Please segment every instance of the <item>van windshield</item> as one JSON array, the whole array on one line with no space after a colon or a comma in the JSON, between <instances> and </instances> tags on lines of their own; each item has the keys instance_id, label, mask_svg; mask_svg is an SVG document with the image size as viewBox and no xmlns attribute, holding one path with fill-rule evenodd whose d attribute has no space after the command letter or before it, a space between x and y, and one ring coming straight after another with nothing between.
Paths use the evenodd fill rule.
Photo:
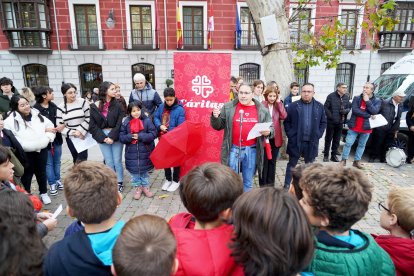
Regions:
<instances>
[{"instance_id":1,"label":"van windshield","mask_svg":"<svg viewBox=\"0 0 414 276\"><path fill-rule=\"evenodd\" d=\"M403 110L405 111L409 109L409 105L410 97L414 95L414 75L400 74L402 75L381 75L378 79L374 81L376 88L374 92L375 96L384 99L390 98L395 91L399 88L403 90L406 95L403 104Z\"/></svg>"}]
</instances>

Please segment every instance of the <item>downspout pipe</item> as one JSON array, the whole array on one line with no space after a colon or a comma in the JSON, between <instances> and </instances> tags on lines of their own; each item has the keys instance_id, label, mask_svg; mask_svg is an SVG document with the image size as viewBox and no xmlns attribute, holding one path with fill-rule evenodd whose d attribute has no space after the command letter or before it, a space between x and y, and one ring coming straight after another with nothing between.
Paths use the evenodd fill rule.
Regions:
<instances>
[{"instance_id":1,"label":"downspout pipe","mask_svg":"<svg viewBox=\"0 0 414 276\"><path fill-rule=\"evenodd\" d=\"M65 81L63 67L62 55L60 42L60 38L58 25L57 20L57 14L56 9L55 0L53 0L54 17L55 25L57 40L58 51L60 60L60 68L62 81L62 85Z\"/></svg>"}]
</instances>

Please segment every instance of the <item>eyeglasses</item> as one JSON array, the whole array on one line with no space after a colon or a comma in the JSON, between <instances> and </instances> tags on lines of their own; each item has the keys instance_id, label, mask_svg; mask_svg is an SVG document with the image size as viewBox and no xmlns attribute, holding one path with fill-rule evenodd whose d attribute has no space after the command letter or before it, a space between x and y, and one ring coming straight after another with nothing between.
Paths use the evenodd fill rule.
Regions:
<instances>
[{"instance_id":1,"label":"eyeglasses","mask_svg":"<svg viewBox=\"0 0 414 276\"><path fill-rule=\"evenodd\" d=\"M378 202L378 207L381 212L382 210L382 209L390 213L392 213L389 211L391 210L386 207L385 206L382 202Z\"/></svg>"},{"instance_id":2,"label":"eyeglasses","mask_svg":"<svg viewBox=\"0 0 414 276\"><path fill-rule=\"evenodd\" d=\"M247 95L252 94L252 92L239 92L240 95Z\"/></svg>"}]
</instances>

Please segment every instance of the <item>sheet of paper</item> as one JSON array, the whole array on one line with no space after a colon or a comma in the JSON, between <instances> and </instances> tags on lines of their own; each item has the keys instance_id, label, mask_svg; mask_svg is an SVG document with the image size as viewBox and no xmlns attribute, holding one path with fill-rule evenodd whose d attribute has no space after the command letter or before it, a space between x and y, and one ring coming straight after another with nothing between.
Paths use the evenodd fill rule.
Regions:
<instances>
[{"instance_id":1,"label":"sheet of paper","mask_svg":"<svg viewBox=\"0 0 414 276\"><path fill-rule=\"evenodd\" d=\"M270 126L272 125L272 122L267 122L265 123L256 123L252 129L250 131L248 135L247 140L250 140L255 138L261 136L260 132L263 131L270 130Z\"/></svg>"},{"instance_id":2,"label":"sheet of paper","mask_svg":"<svg viewBox=\"0 0 414 276\"><path fill-rule=\"evenodd\" d=\"M73 141L74 146L78 153L93 147L97 145L98 143L95 141L90 133L87 133L85 137L85 139L75 138L76 137L71 137L72 143Z\"/></svg>"},{"instance_id":3,"label":"sheet of paper","mask_svg":"<svg viewBox=\"0 0 414 276\"><path fill-rule=\"evenodd\" d=\"M53 212L52 218L56 219L58 215L62 212L63 208L62 204L61 203L59 206L54 213Z\"/></svg>"},{"instance_id":4,"label":"sheet of paper","mask_svg":"<svg viewBox=\"0 0 414 276\"><path fill-rule=\"evenodd\" d=\"M375 119L369 118L369 121L371 129L383 126L388 124L387 120L385 119L383 115L379 114L377 114L376 116L375 114Z\"/></svg>"},{"instance_id":5,"label":"sheet of paper","mask_svg":"<svg viewBox=\"0 0 414 276\"><path fill-rule=\"evenodd\" d=\"M292 96L292 102L293 102L297 101L301 99L301 98L300 94L299 96Z\"/></svg>"}]
</instances>

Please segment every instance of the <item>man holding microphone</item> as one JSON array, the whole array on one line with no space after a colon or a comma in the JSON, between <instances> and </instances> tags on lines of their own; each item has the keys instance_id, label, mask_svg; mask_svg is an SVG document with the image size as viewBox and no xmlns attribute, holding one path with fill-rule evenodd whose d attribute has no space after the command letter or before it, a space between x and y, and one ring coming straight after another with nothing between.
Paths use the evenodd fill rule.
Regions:
<instances>
[{"instance_id":1,"label":"man holding microphone","mask_svg":"<svg viewBox=\"0 0 414 276\"><path fill-rule=\"evenodd\" d=\"M253 185L253 178L257 168L260 172L263 166L264 150L264 138L258 137L247 141L248 134L256 123L272 122L269 111L259 102L253 98L252 88L247 84L241 84L239 90L238 97L232 101L224 105L221 110L214 108L210 120L211 126L216 130L220 130L224 129L224 132L221 155L221 163L230 166L236 173L240 173L239 162L241 167L244 187L245 192L251 190ZM264 137L272 138L274 134L274 129L272 125L268 130L260 132Z\"/></svg>"}]
</instances>

